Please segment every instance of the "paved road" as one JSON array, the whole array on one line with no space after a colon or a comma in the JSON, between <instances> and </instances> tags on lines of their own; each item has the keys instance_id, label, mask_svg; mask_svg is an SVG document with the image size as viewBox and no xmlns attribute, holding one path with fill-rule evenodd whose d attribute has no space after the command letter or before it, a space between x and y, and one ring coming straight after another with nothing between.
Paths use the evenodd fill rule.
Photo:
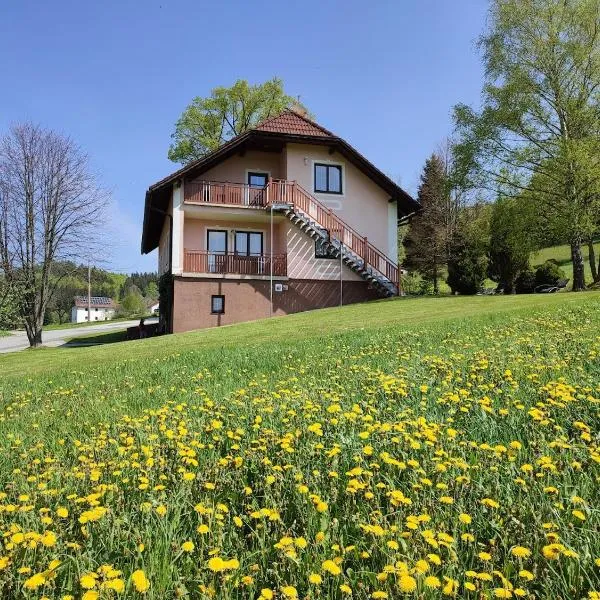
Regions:
<instances>
[{"instance_id":1,"label":"paved road","mask_svg":"<svg viewBox=\"0 0 600 600\"><path fill-rule=\"evenodd\" d=\"M44 346L54 347L64 345L67 339L99 333L104 333L117 330L121 330L138 324L140 319L136 320L111 322L109 321L98 324L73 328L69 328L49 330L44 330L42 336ZM28 348L29 344L24 330L10 334L10 336L0 337L0 353L14 352ZM147 325L158 321L156 318L146 319Z\"/></svg>"}]
</instances>

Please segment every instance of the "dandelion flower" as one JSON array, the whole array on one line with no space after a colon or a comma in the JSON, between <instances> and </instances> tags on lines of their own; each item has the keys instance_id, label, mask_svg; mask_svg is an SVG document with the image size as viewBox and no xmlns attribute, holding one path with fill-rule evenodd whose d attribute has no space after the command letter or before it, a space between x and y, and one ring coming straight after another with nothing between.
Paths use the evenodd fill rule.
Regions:
<instances>
[{"instance_id":1,"label":"dandelion flower","mask_svg":"<svg viewBox=\"0 0 600 600\"><path fill-rule=\"evenodd\" d=\"M531 550L525 547L520 546L516 546L512 548L511 552L513 556L520 558L527 558L532 555L531 554Z\"/></svg>"},{"instance_id":2,"label":"dandelion flower","mask_svg":"<svg viewBox=\"0 0 600 600\"><path fill-rule=\"evenodd\" d=\"M44 585L46 581L46 577L42 573L38 573L28 578L24 583L24 587L29 590L35 590L40 587Z\"/></svg>"},{"instance_id":3,"label":"dandelion flower","mask_svg":"<svg viewBox=\"0 0 600 600\"><path fill-rule=\"evenodd\" d=\"M189 553L193 551L195 546L193 542L191 541L185 541L181 546L182 551Z\"/></svg>"},{"instance_id":4,"label":"dandelion flower","mask_svg":"<svg viewBox=\"0 0 600 600\"><path fill-rule=\"evenodd\" d=\"M341 574L341 568L332 560L327 560L322 563L322 569L332 575L337 576Z\"/></svg>"},{"instance_id":5,"label":"dandelion flower","mask_svg":"<svg viewBox=\"0 0 600 600\"><path fill-rule=\"evenodd\" d=\"M150 587L150 583L145 574L143 570L139 569L132 574L131 578L135 588L139 593L145 593Z\"/></svg>"},{"instance_id":6,"label":"dandelion flower","mask_svg":"<svg viewBox=\"0 0 600 600\"><path fill-rule=\"evenodd\" d=\"M436 589L440 587L441 586L441 582L439 578L435 576L427 576L424 580L424 585L429 588Z\"/></svg>"},{"instance_id":7,"label":"dandelion flower","mask_svg":"<svg viewBox=\"0 0 600 600\"><path fill-rule=\"evenodd\" d=\"M416 580L410 575L405 574L400 576L398 580L398 585L401 592L406 593L410 593L415 591L417 586Z\"/></svg>"}]
</instances>

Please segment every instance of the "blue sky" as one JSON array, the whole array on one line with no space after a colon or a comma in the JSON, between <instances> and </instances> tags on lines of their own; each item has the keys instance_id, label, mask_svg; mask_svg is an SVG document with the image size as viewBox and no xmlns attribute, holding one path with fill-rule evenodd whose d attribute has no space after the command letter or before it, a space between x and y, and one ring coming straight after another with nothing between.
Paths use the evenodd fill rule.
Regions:
<instances>
[{"instance_id":1,"label":"blue sky","mask_svg":"<svg viewBox=\"0 0 600 600\"><path fill-rule=\"evenodd\" d=\"M207 95L214 86L231 84L240 77L256 84L277 75L283 79L287 93L297 95L323 125L343 137L410 192L415 193L423 162L452 130L451 107L458 102L478 103L483 70L474 44L485 23L486 0L370 0L267 1L105 0L101 2L5 0L0 11L0 71L3 80L0 96L0 133L15 121L30 120L72 136L89 154L94 170L112 193L113 203L107 237L106 267L121 271L156 269L156 253L142 258L139 251L144 194L148 186L177 168L166 156L175 121L193 97Z\"/></svg>"}]
</instances>

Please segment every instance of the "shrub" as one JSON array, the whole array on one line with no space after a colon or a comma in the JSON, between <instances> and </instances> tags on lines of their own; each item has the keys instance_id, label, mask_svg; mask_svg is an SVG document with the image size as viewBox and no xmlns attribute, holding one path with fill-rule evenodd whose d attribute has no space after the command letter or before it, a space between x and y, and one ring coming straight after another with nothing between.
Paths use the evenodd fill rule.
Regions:
<instances>
[{"instance_id":1,"label":"shrub","mask_svg":"<svg viewBox=\"0 0 600 600\"><path fill-rule=\"evenodd\" d=\"M536 281L535 274L530 268L520 272L515 281L515 289L517 294L526 294L533 293L536 286Z\"/></svg>"},{"instance_id":2,"label":"shrub","mask_svg":"<svg viewBox=\"0 0 600 600\"><path fill-rule=\"evenodd\" d=\"M468 294L475 294L481 290L486 276L488 262L484 249L478 240L473 240L461 234L457 234L454 239L451 248L450 258L448 262L448 273L447 282L453 293Z\"/></svg>"},{"instance_id":3,"label":"shrub","mask_svg":"<svg viewBox=\"0 0 600 600\"><path fill-rule=\"evenodd\" d=\"M566 278L564 272L555 261L548 260L535 271L535 282L536 286L545 285L555 285L560 280Z\"/></svg>"}]
</instances>

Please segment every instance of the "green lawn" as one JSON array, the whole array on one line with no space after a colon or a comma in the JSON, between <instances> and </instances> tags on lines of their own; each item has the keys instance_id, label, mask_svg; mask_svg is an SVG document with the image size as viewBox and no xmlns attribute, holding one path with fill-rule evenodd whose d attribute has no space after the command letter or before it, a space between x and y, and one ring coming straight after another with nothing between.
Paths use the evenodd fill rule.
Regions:
<instances>
[{"instance_id":1,"label":"green lawn","mask_svg":"<svg viewBox=\"0 0 600 600\"><path fill-rule=\"evenodd\" d=\"M77 336L67 340L67 344L71 346L75 346L112 344L118 342L122 342L127 340L127 329L112 331L104 333L96 334L92 334L84 336Z\"/></svg>"},{"instance_id":2,"label":"green lawn","mask_svg":"<svg viewBox=\"0 0 600 600\"><path fill-rule=\"evenodd\" d=\"M408 324L418 325L445 320L461 320L479 316L492 320L503 313L521 310L527 311L549 306L578 303L578 296L562 293L553 295L521 295L514 297L475 296L471 297L451 297L401 298L295 314L289 316L179 334L107 345L95 348L45 348L13 354L0 354L0 382L5 378L22 375L24 368L31 374L50 372L55 369L66 370L71 368L80 370L98 362L106 365L125 360L130 362L154 360L189 351L204 351L247 348L258 355L263 354L267 345L291 342L295 344L340 332L369 329L375 330ZM100 340L102 335L94 337Z\"/></svg>"},{"instance_id":3,"label":"green lawn","mask_svg":"<svg viewBox=\"0 0 600 600\"><path fill-rule=\"evenodd\" d=\"M167 598L259 600L409 598L498 598L583 599L600 588L600 510L600 362L600 291L547 295L401 299L323 310L203 331L81 348L44 349L0 356L0 599L76 598L154 600Z\"/></svg>"},{"instance_id":4,"label":"green lawn","mask_svg":"<svg viewBox=\"0 0 600 600\"><path fill-rule=\"evenodd\" d=\"M566 277L572 279L572 265L570 247L569 245L563 245L545 248L531 255L531 266L535 269L546 261L551 259L557 261L560 267L565 271ZM581 247L584 259L585 273L585 277L588 284L592 282L591 272L588 258L589 256L587 244ZM594 244L597 261L600 254L600 242Z\"/></svg>"},{"instance_id":5,"label":"green lawn","mask_svg":"<svg viewBox=\"0 0 600 600\"><path fill-rule=\"evenodd\" d=\"M4 337L10 335L10 332L5 330L1 330L0 328L0 337Z\"/></svg>"},{"instance_id":6,"label":"green lawn","mask_svg":"<svg viewBox=\"0 0 600 600\"><path fill-rule=\"evenodd\" d=\"M43 330L48 330L67 329L85 327L94 325L98 325L109 321L93 321L90 323L86 322L80 323L68 323L45 325ZM126 321L138 319L141 317L122 317L120 318L111 319L110 322L115 322ZM150 315L149 315L144 318L150 318Z\"/></svg>"}]
</instances>

